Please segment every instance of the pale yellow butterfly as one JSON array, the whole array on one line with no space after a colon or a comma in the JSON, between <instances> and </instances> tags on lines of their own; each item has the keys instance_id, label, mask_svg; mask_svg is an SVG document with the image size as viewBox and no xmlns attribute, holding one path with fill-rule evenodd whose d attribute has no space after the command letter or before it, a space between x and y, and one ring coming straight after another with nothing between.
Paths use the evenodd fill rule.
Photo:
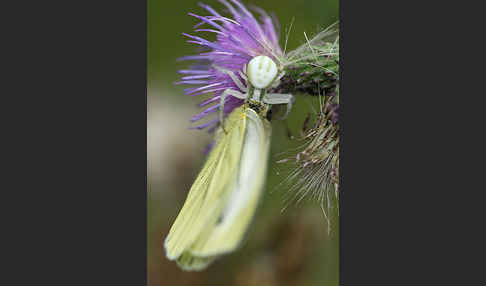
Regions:
<instances>
[{"instance_id":1,"label":"pale yellow butterfly","mask_svg":"<svg viewBox=\"0 0 486 286\"><path fill-rule=\"evenodd\" d=\"M164 244L167 256L171 260L175 260L183 270L202 270L218 257L233 251L240 245L254 216L264 188L270 142L271 126L266 117L269 104L288 104L287 114L291 107L294 98L288 94L266 94L266 89L276 83L283 74L277 75L278 70L273 60L266 56L257 56L250 61L247 68L240 74L247 83L245 87L231 71L221 70L230 76L244 93L229 89L224 91L221 97L221 106L220 117L222 122L222 107L225 96L230 95L246 100L243 105L233 110L216 134L216 143L211 151L203 168L191 188L183 207L171 228Z\"/></svg>"}]
</instances>

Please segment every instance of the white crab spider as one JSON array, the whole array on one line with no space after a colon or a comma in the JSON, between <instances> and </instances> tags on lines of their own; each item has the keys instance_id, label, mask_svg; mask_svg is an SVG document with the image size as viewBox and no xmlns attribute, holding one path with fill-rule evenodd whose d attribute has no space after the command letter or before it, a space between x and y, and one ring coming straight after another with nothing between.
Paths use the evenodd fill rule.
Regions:
<instances>
[{"instance_id":1,"label":"white crab spider","mask_svg":"<svg viewBox=\"0 0 486 286\"><path fill-rule=\"evenodd\" d=\"M245 66L242 71L238 71L240 76L245 80L246 84L245 86L234 73L233 71L223 69L215 67L220 71L229 75L233 81L242 92L229 88L222 93L220 99L219 113L220 121L224 131L223 114L224 103L227 95L230 95L243 100L253 105L263 105L264 109L261 113L265 115L269 105L278 104L287 104L287 110L284 118L288 115L291 109L294 99L291 94L266 93L268 88L277 86L279 84L279 80L284 76L284 72L279 73L277 66L273 60L267 56L261 55L251 59L247 67Z\"/></svg>"}]
</instances>

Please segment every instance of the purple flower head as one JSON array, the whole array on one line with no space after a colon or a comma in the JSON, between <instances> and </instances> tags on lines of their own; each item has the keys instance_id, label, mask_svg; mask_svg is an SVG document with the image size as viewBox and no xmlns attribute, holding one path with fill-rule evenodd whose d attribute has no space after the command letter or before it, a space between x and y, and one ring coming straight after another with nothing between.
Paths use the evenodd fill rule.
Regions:
<instances>
[{"instance_id":1,"label":"purple flower head","mask_svg":"<svg viewBox=\"0 0 486 286\"><path fill-rule=\"evenodd\" d=\"M277 21L260 8L255 7L254 10L260 14L260 23L239 0L218 0L226 7L232 18L223 16L206 4L198 4L211 14L207 16L200 16L192 13L188 14L201 21L193 27L195 32L209 32L217 34L214 43L199 36L183 33L183 35L189 38L188 42L197 44L201 46L201 52L197 55L186 56L179 60L197 60L197 64L186 70L180 70L179 73L183 75L181 80L175 84L187 84L196 86L184 89L184 93L193 96L199 95L208 96L198 105L205 108L202 112L192 117L191 122L196 122L210 114L219 112L220 98L223 91L229 88L242 92L227 73L220 72L226 70L232 71L245 85L245 80L240 76L239 71L246 73L242 68L254 57L260 55L266 55L278 62L284 56L279 44L279 30ZM223 113L225 117L234 109L243 104L243 100L228 95L225 100ZM196 129L203 129L210 126L209 132L213 132L219 124L219 119L217 115L216 118L205 123L195 126Z\"/></svg>"}]
</instances>

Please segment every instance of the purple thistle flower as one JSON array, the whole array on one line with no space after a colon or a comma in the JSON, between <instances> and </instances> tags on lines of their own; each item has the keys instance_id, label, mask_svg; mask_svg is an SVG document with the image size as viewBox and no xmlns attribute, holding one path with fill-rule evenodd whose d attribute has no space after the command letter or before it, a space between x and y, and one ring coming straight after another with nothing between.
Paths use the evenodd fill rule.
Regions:
<instances>
[{"instance_id":1,"label":"purple thistle flower","mask_svg":"<svg viewBox=\"0 0 486 286\"><path fill-rule=\"evenodd\" d=\"M193 96L200 95L210 95L198 105L205 108L202 112L192 117L191 122L195 122L211 114L219 111L220 97L223 91L229 88L242 92L227 73L220 72L221 69L232 71L239 78L241 82L246 83L238 72L245 72L242 68L254 57L260 55L266 55L278 62L284 56L279 44L279 31L278 22L261 9L256 7L254 9L260 16L261 24L239 0L219 0L228 10L232 18L223 16L206 4L198 4L211 14L207 16L200 16L192 13L188 14L202 21L194 26L196 32L210 32L216 34L216 41L211 42L201 37L185 33L183 35L189 38L188 42L197 44L202 47L202 51L197 55L185 56L178 60L195 60L199 63L188 69L179 71L183 76L177 84L196 85L184 90L184 94ZM243 100L228 95L225 100L223 113L225 118L234 109L243 104ZM209 132L213 132L219 124L219 117L192 128L201 129L209 127Z\"/></svg>"}]
</instances>

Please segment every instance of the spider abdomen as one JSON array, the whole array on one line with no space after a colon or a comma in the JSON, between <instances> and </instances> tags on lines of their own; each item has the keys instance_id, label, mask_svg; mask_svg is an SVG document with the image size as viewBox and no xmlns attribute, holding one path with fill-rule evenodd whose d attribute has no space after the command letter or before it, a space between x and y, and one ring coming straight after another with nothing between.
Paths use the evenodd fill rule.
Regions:
<instances>
[{"instance_id":1,"label":"spider abdomen","mask_svg":"<svg viewBox=\"0 0 486 286\"><path fill-rule=\"evenodd\" d=\"M270 85L276 77L278 72L277 66L273 60L267 56L262 55L254 57L248 64L247 71L248 79L252 86L258 89L263 89L269 87Z\"/></svg>"}]
</instances>

